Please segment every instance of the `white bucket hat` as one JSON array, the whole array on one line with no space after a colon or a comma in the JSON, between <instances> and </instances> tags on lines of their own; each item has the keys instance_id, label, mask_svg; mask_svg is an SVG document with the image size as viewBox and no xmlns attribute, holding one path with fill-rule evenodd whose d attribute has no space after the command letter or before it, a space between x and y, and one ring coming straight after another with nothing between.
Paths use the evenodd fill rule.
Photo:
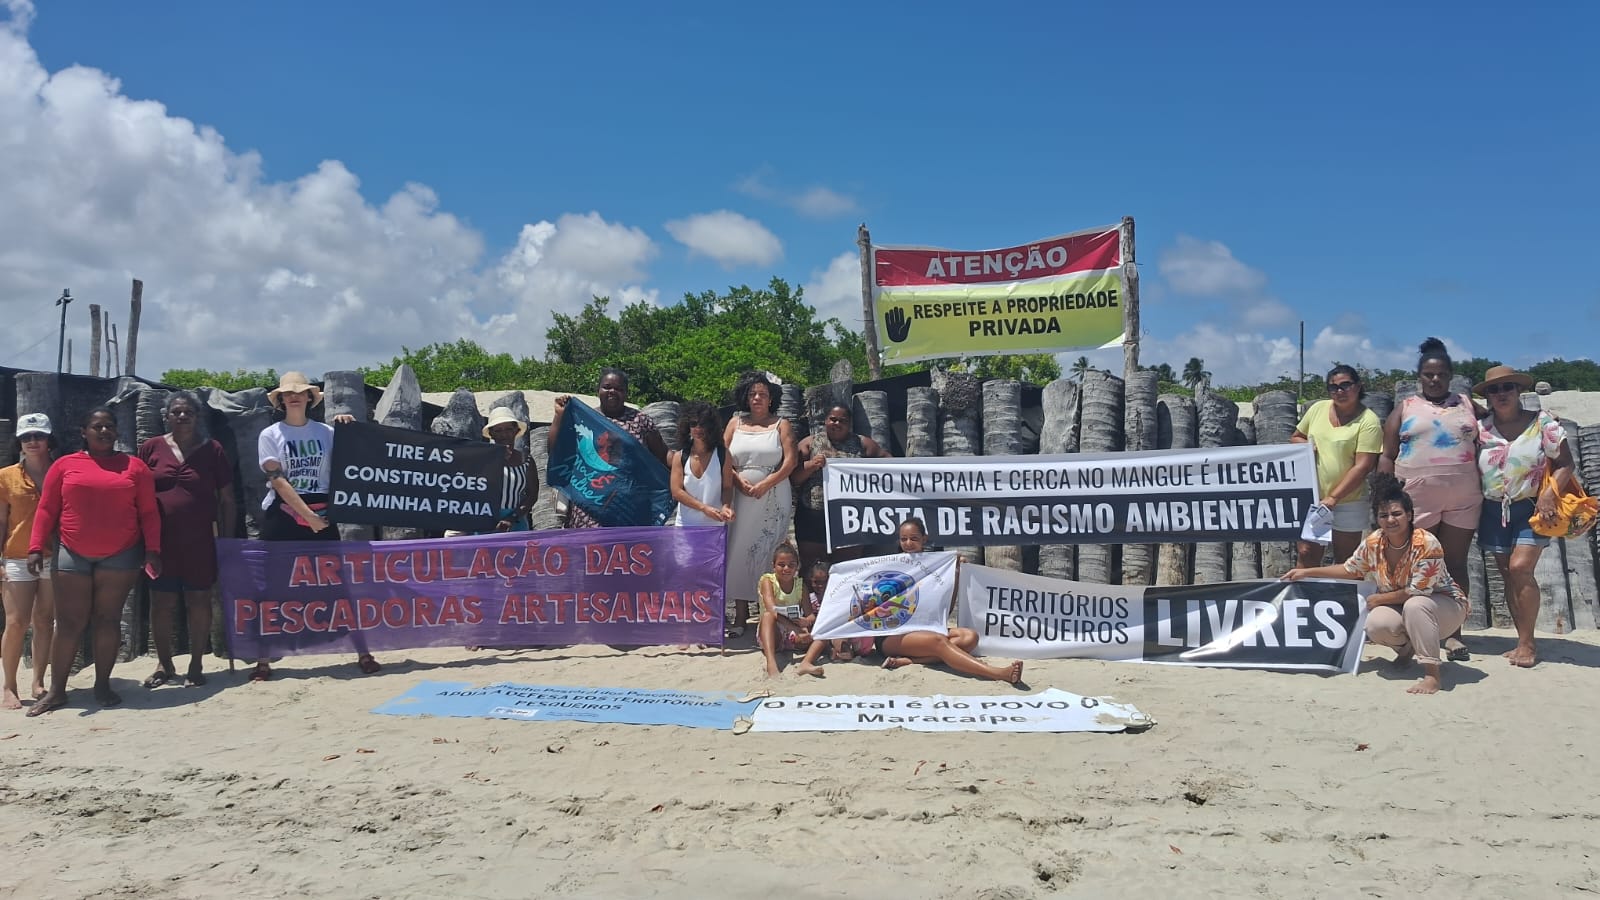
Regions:
<instances>
[{"instance_id":1,"label":"white bucket hat","mask_svg":"<svg viewBox=\"0 0 1600 900\"><path fill-rule=\"evenodd\" d=\"M522 421L507 407L498 407L491 411L486 424L482 430L483 437L489 438L491 429L501 424L513 423L517 425L517 436L520 437L527 432L528 425Z\"/></svg>"}]
</instances>

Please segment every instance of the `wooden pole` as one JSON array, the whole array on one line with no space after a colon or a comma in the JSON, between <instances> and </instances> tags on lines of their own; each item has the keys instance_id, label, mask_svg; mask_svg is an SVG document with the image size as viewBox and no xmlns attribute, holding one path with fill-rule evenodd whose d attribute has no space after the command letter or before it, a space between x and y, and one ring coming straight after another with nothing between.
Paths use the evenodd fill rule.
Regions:
<instances>
[{"instance_id":1,"label":"wooden pole","mask_svg":"<svg viewBox=\"0 0 1600 900\"><path fill-rule=\"evenodd\" d=\"M1140 317L1139 312L1139 273L1136 265L1135 244L1135 224L1132 216L1124 216L1120 226L1119 248L1122 259L1124 335L1124 383L1128 383L1139 368Z\"/></svg>"},{"instance_id":2,"label":"wooden pole","mask_svg":"<svg viewBox=\"0 0 1600 900\"><path fill-rule=\"evenodd\" d=\"M875 311L873 307L873 298L874 276L870 234L867 227L863 222L858 228L858 238L857 243L860 250L860 263L862 278L862 297L864 316L864 337L866 345L868 367L871 379L876 380L882 378L881 352L877 335Z\"/></svg>"},{"instance_id":3,"label":"wooden pole","mask_svg":"<svg viewBox=\"0 0 1600 900\"><path fill-rule=\"evenodd\" d=\"M69 289L64 289L61 296L54 304L61 307L60 329L58 339L58 361L57 374L61 374L64 370L65 356L65 330L67 307L72 300Z\"/></svg>"},{"instance_id":4,"label":"wooden pole","mask_svg":"<svg viewBox=\"0 0 1600 900\"><path fill-rule=\"evenodd\" d=\"M108 378L121 375L121 362L118 353L120 346L117 334L117 327L115 323L109 321L109 313L106 317L108 328L106 340L107 344L107 361L106 370ZM118 367L114 376L111 370L114 361Z\"/></svg>"},{"instance_id":5,"label":"wooden pole","mask_svg":"<svg viewBox=\"0 0 1600 900\"><path fill-rule=\"evenodd\" d=\"M133 279L131 293L131 304L129 324L129 339L127 343L125 373L129 376L134 376L136 372L137 338L142 307L142 281L138 279Z\"/></svg>"},{"instance_id":6,"label":"wooden pole","mask_svg":"<svg viewBox=\"0 0 1600 900\"><path fill-rule=\"evenodd\" d=\"M91 330L91 341L89 359L89 373L91 377L99 377L101 356L102 332L101 307L97 304L90 304Z\"/></svg>"}]
</instances>

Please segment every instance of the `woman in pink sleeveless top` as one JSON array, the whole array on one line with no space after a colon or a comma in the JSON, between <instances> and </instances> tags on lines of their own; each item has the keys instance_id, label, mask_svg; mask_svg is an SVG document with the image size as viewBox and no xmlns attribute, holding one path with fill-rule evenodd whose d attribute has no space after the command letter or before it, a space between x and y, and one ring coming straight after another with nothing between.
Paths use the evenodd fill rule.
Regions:
<instances>
[{"instance_id":1,"label":"woman in pink sleeveless top","mask_svg":"<svg viewBox=\"0 0 1600 900\"><path fill-rule=\"evenodd\" d=\"M1477 465L1478 418L1481 413L1468 395L1450 392L1454 365L1442 341L1431 336L1421 344L1417 372L1419 393L1404 399L1391 413L1384 427L1384 451L1378 469L1400 478L1415 507L1415 526L1435 534L1443 548L1445 565L1453 581L1464 590L1468 584L1467 557L1481 511L1482 491ZM1458 631L1443 642L1449 659L1460 661L1470 658Z\"/></svg>"}]
</instances>

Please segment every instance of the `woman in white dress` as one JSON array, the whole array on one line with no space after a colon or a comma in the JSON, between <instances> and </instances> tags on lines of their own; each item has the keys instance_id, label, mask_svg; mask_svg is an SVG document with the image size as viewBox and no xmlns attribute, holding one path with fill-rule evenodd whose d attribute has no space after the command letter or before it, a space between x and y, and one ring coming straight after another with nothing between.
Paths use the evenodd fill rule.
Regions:
<instances>
[{"instance_id":1,"label":"woman in white dress","mask_svg":"<svg viewBox=\"0 0 1600 900\"><path fill-rule=\"evenodd\" d=\"M796 463L795 447L788 422L777 417L775 409L778 387L765 373L754 373L742 375L735 392L736 414L727 426L723 437L733 471L732 509L735 514L730 528L725 596L735 601L736 615L729 636L741 637L757 594L759 578L765 573L776 548L788 538L793 509L789 476Z\"/></svg>"}]
</instances>

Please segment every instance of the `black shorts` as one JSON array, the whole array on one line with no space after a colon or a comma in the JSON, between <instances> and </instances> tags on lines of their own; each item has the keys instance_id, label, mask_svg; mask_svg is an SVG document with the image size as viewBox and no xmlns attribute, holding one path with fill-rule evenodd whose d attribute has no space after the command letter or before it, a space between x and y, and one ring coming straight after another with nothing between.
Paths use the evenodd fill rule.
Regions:
<instances>
[{"instance_id":1,"label":"black shorts","mask_svg":"<svg viewBox=\"0 0 1600 900\"><path fill-rule=\"evenodd\" d=\"M330 521L330 527L316 533L307 526L300 524L280 499L276 499L264 512L259 527L259 538L264 541L338 541L340 537L337 527ZM302 499L308 504L326 502L326 495L316 494L303 494Z\"/></svg>"},{"instance_id":2,"label":"black shorts","mask_svg":"<svg viewBox=\"0 0 1600 900\"><path fill-rule=\"evenodd\" d=\"M797 503L794 515L795 537L797 542L825 544L826 540L825 512L812 510Z\"/></svg>"}]
</instances>

